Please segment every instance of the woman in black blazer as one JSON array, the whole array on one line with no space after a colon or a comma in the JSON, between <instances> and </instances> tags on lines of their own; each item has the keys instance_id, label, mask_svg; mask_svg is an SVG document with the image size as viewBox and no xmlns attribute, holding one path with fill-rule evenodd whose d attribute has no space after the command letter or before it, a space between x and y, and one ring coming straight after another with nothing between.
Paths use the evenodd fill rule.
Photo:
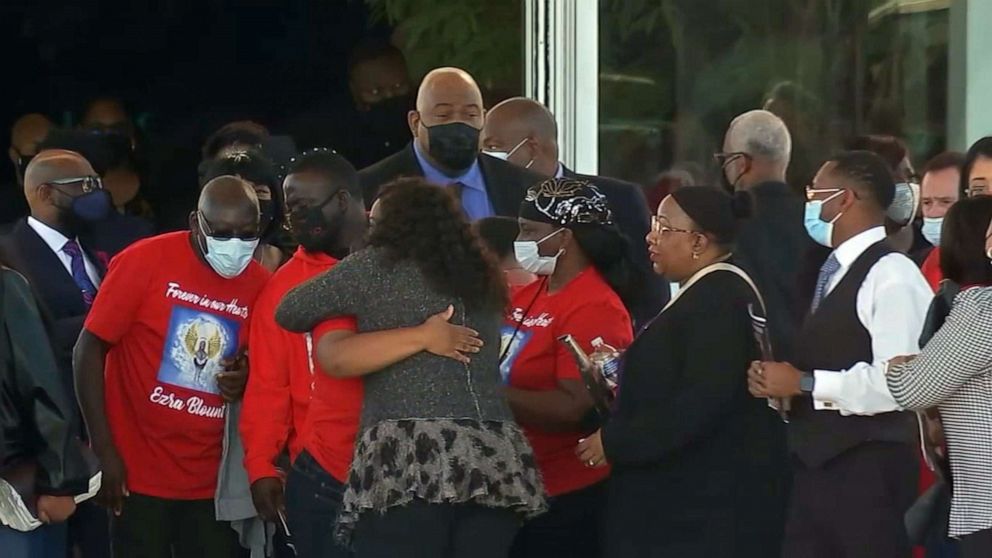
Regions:
<instances>
[{"instance_id":1,"label":"woman in black blazer","mask_svg":"<svg viewBox=\"0 0 992 558\"><path fill-rule=\"evenodd\" d=\"M731 251L739 219L750 213L745 196L732 198L717 189L697 187L679 190L662 201L647 240L655 271L680 285L679 292L654 320L648 323L626 353L616 410L600 432L581 442L576 455L589 466L601 466L607 462L613 466L607 511L605 556L613 557L777 557L784 523L786 455L783 426L776 413L747 393L747 372L750 362L760 356L748 309L760 314L763 303L749 278L733 262Z\"/></svg>"}]
</instances>

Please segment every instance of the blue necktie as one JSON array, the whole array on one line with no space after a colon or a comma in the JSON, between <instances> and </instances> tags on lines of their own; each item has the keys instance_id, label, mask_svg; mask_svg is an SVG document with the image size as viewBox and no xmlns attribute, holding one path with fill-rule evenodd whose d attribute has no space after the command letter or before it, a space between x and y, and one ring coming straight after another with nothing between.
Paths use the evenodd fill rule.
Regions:
<instances>
[{"instance_id":1,"label":"blue necktie","mask_svg":"<svg viewBox=\"0 0 992 558\"><path fill-rule=\"evenodd\" d=\"M812 303L811 310L815 312L819 304L827 293L827 287L831 279L839 270L841 266L834 254L831 254L821 268L818 278Z\"/></svg>"},{"instance_id":2,"label":"blue necktie","mask_svg":"<svg viewBox=\"0 0 992 558\"><path fill-rule=\"evenodd\" d=\"M95 286L87 274L82 250L77 241L73 239L66 242L62 249L63 252L71 258L71 271L72 277L81 292L83 300L87 307L91 306L95 298L97 290Z\"/></svg>"}]
</instances>

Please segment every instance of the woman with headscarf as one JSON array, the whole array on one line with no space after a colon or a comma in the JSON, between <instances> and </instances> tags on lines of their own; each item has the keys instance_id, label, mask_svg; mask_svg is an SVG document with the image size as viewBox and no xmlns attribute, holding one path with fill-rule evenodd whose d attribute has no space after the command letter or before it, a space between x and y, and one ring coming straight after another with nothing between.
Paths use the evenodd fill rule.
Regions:
<instances>
[{"instance_id":1,"label":"woman with headscarf","mask_svg":"<svg viewBox=\"0 0 992 558\"><path fill-rule=\"evenodd\" d=\"M485 253L451 192L420 179L404 179L387 186L371 210L369 247L344 259L332 269L289 292L277 310L276 321L290 331L307 332L331 316L356 316L358 331L326 332L317 343L317 356L323 372L338 378L363 377L364 397L351 470L344 489L338 523L340 539L353 541L356 558L504 558L521 520L544 510L543 487L528 443L514 421L500 388L497 361L500 317L505 304L505 284L494 260Z\"/></svg>"},{"instance_id":2,"label":"woman with headscarf","mask_svg":"<svg viewBox=\"0 0 992 558\"><path fill-rule=\"evenodd\" d=\"M573 454L576 443L593 429L586 420L594 405L583 385L577 365L558 337L570 333L584 350L591 353L595 339L618 349L624 349L632 339L631 320L619 293L629 293L626 238L617 229L607 198L594 185L582 179L549 179L529 189L519 213L520 231L515 245L516 259L524 269L538 275L541 279L514 291L502 332L501 370L512 410L530 440L549 495L549 512L526 523L518 534L511 556L518 558L567 556L571 558L599 557L599 528L608 470L577 463Z\"/></svg>"},{"instance_id":3,"label":"woman with headscarf","mask_svg":"<svg viewBox=\"0 0 992 558\"><path fill-rule=\"evenodd\" d=\"M612 467L605 527L604 557L766 557L779 555L784 519L785 451L783 425L777 415L748 393L747 373L750 362L760 355L750 314L761 315L762 300L749 277L734 264L731 252L739 219L749 214L748 198L740 194L732 198L718 189L690 186L668 196L659 207L647 244L655 270L681 288L657 317L648 323L625 353L619 396L614 412L601 430L581 443L576 452L581 463Z\"/></svg>"}]
</instances>

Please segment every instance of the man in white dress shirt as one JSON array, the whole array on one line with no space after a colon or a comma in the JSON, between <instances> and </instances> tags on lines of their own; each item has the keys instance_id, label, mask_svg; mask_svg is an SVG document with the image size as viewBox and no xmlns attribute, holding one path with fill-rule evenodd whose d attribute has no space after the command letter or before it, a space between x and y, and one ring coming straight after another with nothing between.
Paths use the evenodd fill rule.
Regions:
<instances>
[{"instance_id":1,"label":"man in white dress shirt","mask_svg":"<svg viewBox=\"0 0 992 558\"><path fill-rule=\"evenodd\" d=\"M894 181L883 160L867 151L851 151L825 162L808 189L804 222L811 239L834 250L821 267L808 316L798 335L793 363L756 362L748 373L751 392L758 397L795 397L789 431L790 449L794 457L794 482L783 555L789 558L909 557L910 548L903 524L903 515L914 500L918 473L918 430L915 414L902 412L888 391L884 375L889 359L915 353L932 293L913 261L888 247L883 226L886 209L894 197Z\"/></svg>"}]
</instances>

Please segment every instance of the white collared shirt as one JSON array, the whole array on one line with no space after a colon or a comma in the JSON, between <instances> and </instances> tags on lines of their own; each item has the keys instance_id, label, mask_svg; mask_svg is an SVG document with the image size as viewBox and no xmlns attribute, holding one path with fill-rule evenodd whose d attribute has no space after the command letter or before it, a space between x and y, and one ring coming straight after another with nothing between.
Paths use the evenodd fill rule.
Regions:
<instances>
[{"instance_id":1,"label":"white collared shirt","mask_svg":"<svg viewBox=\"0 0 992 558\"><path fill-rule=\"evenodd\" d=\"M564 167L559 161L558 165L554 178L562 178L564 175Z\"/></svg>"},{"instance_id":2,"label":"white collared shirt","mask_svg":"<svg viewBox=\"0 0 992 558\"><path fill-rule=\"evenodd\" d=\"M27 217L27 223L51 249L62 263L65 269L71 277L72 272L71 267L71 257L63 251L63 247L70 240L61 233L47 225L32 217ZM100 287L100 282L99 273L97 269L90 260L85 251L81 251L87 275L95 287Z\"/></svg>"},{"instance_id":3,"label":"white collared shirt","mask_svg":"<svg viewBox=\"0 0 992 558\"><path fill-rule=\"evenodd\" d=\"M894 357L917 354L925 318L933 293L916 265L903 254L893 253L883 257L871 268L857 294L857 316L871 336L873 363L860 362L843 371L816 370L813 397L815 409L839 411L843 415L867 415L902 410L889 391L885 377L888 361ZM853 237L836 248L834 254L841 267L827 284L827 294L836 287L858 257L871 246L885 238L883 227L876 227Z\"/></svg>"}]
</instances>

